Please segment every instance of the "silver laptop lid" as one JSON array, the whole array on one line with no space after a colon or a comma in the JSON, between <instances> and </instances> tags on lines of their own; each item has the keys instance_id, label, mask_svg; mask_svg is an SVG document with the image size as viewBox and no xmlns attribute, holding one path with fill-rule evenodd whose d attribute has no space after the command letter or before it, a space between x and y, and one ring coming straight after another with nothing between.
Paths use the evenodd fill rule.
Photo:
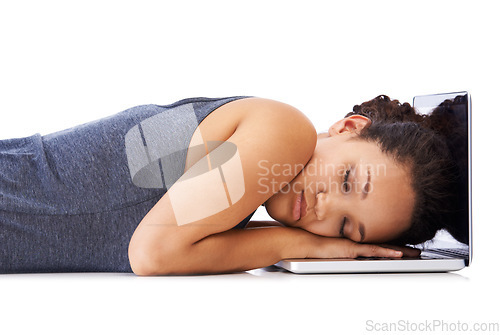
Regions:
<instances>
[{"instance_id":1,"label":"silver laptop lid","mask_svg":"<svg viewBox=\"0 0 500 335\"><path fill-rule=\"evenodd\" d=\"M461 247L468 246L469 255L465 262L468 267L472 258L472 209L471 170L472 166L471 145L471 99L470 94L466 91L449 93L415 96L413 99L413 106L419 113L428 114L447 100L449 100L446 106L443 103L442 107L446 108L446 112L451 113L461 121L462 129L467 135L464 143L458 147L466 147L467 151L460 151L452 152L452 154L461 164L463 171L459 177L461 184L458 198L462 208L454 231L447 232L443 230L438 232L432 240L418 246L425 248L426 246L439 247L443 245L447 247ZM449 149L453 150L453 146Z\"/></svg>"}]
</instances>

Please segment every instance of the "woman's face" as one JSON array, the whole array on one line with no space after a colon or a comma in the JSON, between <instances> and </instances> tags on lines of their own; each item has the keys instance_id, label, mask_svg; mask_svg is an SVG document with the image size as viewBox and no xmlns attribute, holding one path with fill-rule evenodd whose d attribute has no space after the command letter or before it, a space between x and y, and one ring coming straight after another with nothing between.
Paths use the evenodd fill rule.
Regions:
<instances>
[{"instance_id":1,"label":"woman's face","mask_svg":"<svg viewBox=\"0 0 500 335\"><path fill-rule=\"evenodd\" d=\"M397 237L410 227L410 220L414 203L414 194L406 167L398 164L388 155L381 152L378 144L358 139L357 134L361 128L370 125L370 120L361 116L351 116L334 124L326 134L319 134L316 148L310 160L299 174L286 186L266 201L265 206L270 216L288 226L299 227L319 235L334 237L345 237L357 242L387 242Z\"/></svg>"}]
</instances>

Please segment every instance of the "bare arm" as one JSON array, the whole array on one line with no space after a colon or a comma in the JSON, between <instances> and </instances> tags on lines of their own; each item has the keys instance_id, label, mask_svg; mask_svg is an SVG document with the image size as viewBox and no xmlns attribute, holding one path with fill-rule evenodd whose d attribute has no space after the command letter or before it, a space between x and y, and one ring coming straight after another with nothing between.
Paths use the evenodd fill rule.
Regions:
<instances>
[{"instance_id":1,"label":"bare arm","mask_svg":"<svg viewBox=\"0 0 500 335\"><path fill-rule=\"evenodd\" d=\"M359 256L392 257L402 257L397 251L387 248L375 245L357 243L345 238L332 238L316 235L299 228L272 226L247 229L230 230L210 235L190 246L183 248L173 248L171 252L163 254L163 266L159 266L148 272L138 272L139 275L173 275L229 273L249 270L273 265L280 260L291 258L355 258ZM406 253L406 248L399 248Z\"/></svg>"},{"instance_id":2,"label":"bare arm","mask_svg":"<svg viewBox=\"0 0 500 335\"><path fill-rule=\"evenodd\" d=\"M147 274L151 275L172 274L177 275L198 273L196 274L204 274L225 273L243 271L269 266L285 258L303 258L306 253L304 246L307 232L297 228L281 227L262 227L264 228L242 229L230 230L208 236L190 246L172 253L165 259L167 266Z\"/></svg>"}]
</instances>

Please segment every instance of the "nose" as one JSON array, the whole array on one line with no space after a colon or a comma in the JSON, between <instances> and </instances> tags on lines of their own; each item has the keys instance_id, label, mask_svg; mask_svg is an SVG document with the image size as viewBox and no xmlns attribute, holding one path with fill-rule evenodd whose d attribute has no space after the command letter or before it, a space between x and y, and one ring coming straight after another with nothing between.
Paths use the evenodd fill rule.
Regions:
<instances>
[{"instance_id":1,"label":"nose","mask_svg":"<svg viewBox=\"0 0 500 335\"><path fill-rule=\"evenodd\" d=\"M316 196L316 204L314 209L318 220L324 220L326 217L328 208L331 207L329 203L331 197L328 197L328 194L324 192L319 192Z\"/></svg>"}]
</instances>

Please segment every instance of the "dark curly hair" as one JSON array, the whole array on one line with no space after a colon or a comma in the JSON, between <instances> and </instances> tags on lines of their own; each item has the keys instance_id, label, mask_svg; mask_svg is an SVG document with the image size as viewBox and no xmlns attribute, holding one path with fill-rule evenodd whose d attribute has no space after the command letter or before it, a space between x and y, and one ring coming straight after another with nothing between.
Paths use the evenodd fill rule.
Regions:
<instances>
[{"instance_id":1,"label":"dark curly hair","mask_svg":"<svg viewBox=\"0 0 500 335\"><path fill-rule=\"evenodd\" d=\"M432 239L437 231L444 228L458 240L463 243L468 243L467 188L467 140L466 113L461 113L456 109L464 105L465 96L457 96L454 101L446 100L437 107L429 114L420 114L408 103L401 104L398 100L391 100L386 94L354 106L352 111L345 116L361 115L370 119L373 123L361 131L358 138L377 143L383 152L389 154L398 162L409 168L412 181L412 187L416 196L409 229L389 243L399 245L410 244L414 245Z\"/></svg>"}]
</instances>

